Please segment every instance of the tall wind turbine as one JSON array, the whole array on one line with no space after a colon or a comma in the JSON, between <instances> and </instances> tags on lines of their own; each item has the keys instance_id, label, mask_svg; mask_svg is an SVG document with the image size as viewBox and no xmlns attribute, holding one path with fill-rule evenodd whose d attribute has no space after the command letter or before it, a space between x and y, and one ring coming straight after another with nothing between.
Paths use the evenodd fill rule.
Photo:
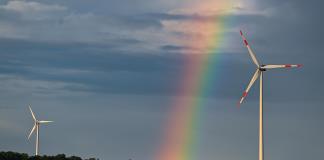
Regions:
<instances>
[{"instance_id":1,"label":"tall wind turbine","mask_svg":"<svg viewBox=\"0 0 324 160\"><path fill-rule=\"evenodd\" d=\"M36 149L35 154L36 156L39 155L39 130L40 124L49 123L54 121L41 121L37 120L30 106L29 105L29 109L33 118L34 122L34 125L28 137L29 140L31 136L35 129L36 129L36 141L35 146L36 144Z\"/></svg>"},{"instance_id":2,"label":"tall wind turbine","mask_svg":"<svg viewBox=\"0 0 324 160\"><path fill-rule=\"evenodd\" d=\"M241 36L245 45L247 48L252 60L257 67L257 68L251 80L243 94L239 102L239 105L242 104L242 103L244 99L247 95L251 87L258 78L260 77L260 96L259 115L259 160L263 160L264 158L263 150L264 152L263 145L263 76L264 72L270 69L281 68L286 68L299 67L303 66L299 64L295 64L275 65L260 65L245 37L242 32L241 30L240 32Z\"/></svg>"}]
</instances>

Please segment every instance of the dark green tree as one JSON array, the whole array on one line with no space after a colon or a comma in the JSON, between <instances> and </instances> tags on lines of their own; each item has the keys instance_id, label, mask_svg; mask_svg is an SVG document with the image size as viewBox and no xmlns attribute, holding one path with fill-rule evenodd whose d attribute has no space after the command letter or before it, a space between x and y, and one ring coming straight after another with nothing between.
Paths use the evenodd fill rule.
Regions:
<instances>
[{"instance_id":1,"label":"dark green tree","mask_svg":"<svg viewBox=\"0 0 324 160\"><path fill-rule=\"evenodd\" d=\"M14 152L8 151L10 152L0 152L0 160L83 160L82 158L75 156L68 157L64 154L60 154L53 156L49 156L45 155L41 156L29 156L29 155L25 153L20 153ZM94 158L91 158L87 159L83 159L86 160L100 160L95 158Z\"/></svg>"}]
</instances>

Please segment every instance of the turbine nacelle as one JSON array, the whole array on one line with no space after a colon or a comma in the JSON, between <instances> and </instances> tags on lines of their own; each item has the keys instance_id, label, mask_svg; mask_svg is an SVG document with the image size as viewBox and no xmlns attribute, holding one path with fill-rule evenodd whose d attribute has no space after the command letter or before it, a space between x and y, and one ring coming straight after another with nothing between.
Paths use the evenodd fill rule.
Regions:
<instances>
[{"instance_id":1,"label":"turbine nacelle","mask_svg":"<svg viewBox=\"0 0 324 160\"><path fill-rule=\"evenodd\" d=\"M260 65L262 66L257 69L262 72L266 71L266 68L262 68L267 65Z\"/></svg>"}]
</instances>

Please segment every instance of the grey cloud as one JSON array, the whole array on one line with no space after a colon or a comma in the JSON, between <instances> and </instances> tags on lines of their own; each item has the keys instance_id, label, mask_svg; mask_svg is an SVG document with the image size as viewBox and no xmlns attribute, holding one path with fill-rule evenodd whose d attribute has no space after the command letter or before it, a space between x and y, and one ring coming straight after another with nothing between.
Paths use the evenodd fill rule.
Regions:
<instances>
[{"instance_id":1,"label":"grey cloud","mask_svg":"<svg viewBox=\"0 0 324 160\"><path fill-rule=\"evenodd\" d=\"M148 13L144 15L144 16L153 18L161 20L188 20L193 18L193 16L189 15L181 14L177 14L161 13Z\"/></svg>"},{"instance_id":2,"label":"grey cloud","mask_svg":"<svg viewBox=\"0 0 324 160\"><path fill-rule=\"evenodd\" d=\"M123 20L121 22L122 24L120 25L126 25L126 27L137 28L144 28L151 27L162 28L162 26L161 22L157 19L146 17L144 17L140 15L135 15L133 16L123 16L119 19Z\"/></svg>"},{"instance_id":3,"label":"grey cloud","mask_svg":"<svg viewBox=\"0 0 324 160\"><path fill-rule=\"evenodd\" d=\"M184 47L172 45L163 45L165 46L161 46L161 50L170 51L178 51L184 49Z\"/></svg>"},{"instance_id":4,"label":"grey cloud","mask_svg":"<svg viewBox=\"0 0 324 160\"><path fill-rule=\"evenodd\" d=\"M153 29L160 29L162 26L159 20L143 17L137 14L131 15L122 15L108 16L98 15L91 12L82 13L76 12L69 8L52 4L45 4L42 2L16 1L9 1L5 4L0 6L1 20L0 26L2 26L2 31L0 28L0 33L2 33L2 37L11 38L15 38L19 37L25 39L47 41L73 41L75 42L80 41L91 42L95 41L97 42L104 41L107 39L114 39L117 41L126 35L129 37L137 37L133 34L134 29L141 31ZM9 7L11 3L24 4L24 5L13 7Z\"/></svg>"},{"instance_id":5,"label":"grey cloud","mask_svg":"<svg viewBox=\"0 0 324 160\"><path fill-rule=\"evenodd\" d=\"M32 1L22 1L16 0L18 1L8 1L6 5L1 6L0 8L3 9L11 11L26 13L31 12L45 12L58 11L62 11L67 9L66 7L58 5L48 5Z\"/></svg>"},{"instance_id":6,"label":"grey cloud","mask_svg":"<svg viewBox=\"0 0 324 160\"><path fill-rule=\"evenodd\" d=\"M168 93L173 89L169 84L176 79L175 73L179 68L178 63L181 62L181 57L172 56L172 55L167 56L149 53L125 53L117 50L110 46L103 45L75 43L68 44L20 41L14 40L3 40L0 46L4 54L1 54L3 61L0 70L1 74L21 76L27 80L39 80L52 82L73 83L79 84L80 88L76 87L63 87L67 90L97 92L141 94L147 94L151 93L155 94ZM51 50L54 52L47 52ZM132 40L130 43L134 43Z\"/></svg>"}]
</instances>

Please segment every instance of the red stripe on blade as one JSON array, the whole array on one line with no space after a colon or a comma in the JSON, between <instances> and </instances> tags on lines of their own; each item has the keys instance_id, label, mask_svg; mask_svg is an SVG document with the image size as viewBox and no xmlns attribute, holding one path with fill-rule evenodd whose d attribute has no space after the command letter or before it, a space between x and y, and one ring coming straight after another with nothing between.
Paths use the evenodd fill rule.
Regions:
<instances>
[{"instance_id":1,"label":"red stripe on blade","mask_svg":"<svg viewBox=\"0 0 324 160\"><path fill-rule=\"evenodd\" d=\"M302 67L303 65L302 64L298 64L297 67Z\"/></svg>"},{"instance_id":2,"label":"red stripe on blade","mask_svg":"<svg viewBox=\"0 0 324 160\"><path fill-rule=\"evenodd\" d=\"M243 36L243 34L241 30L240 31L241 36Z\"/></svg>"},{"instance_id":3,"label":"red stripe on blade","mask_svg":"<svg viewBox=\"0 0 324 160\"><path fill-rule=\"evenodd\" d=\"M246 97L247 96L247 92L244 92L242 97Z\"/></svg>"},{"instance_id":4,"label":"red stripe on blade","mask_svg":"<svg viewBox=\"0 0 324 160\"><path fill-rule=\"evenodd\" d=\"M290 68L291 66L292 65L288 64L284 66L287 68Z\"/></svg>"},{"instance_id":5,"label":"red stripe on blade","mask_svg":"<svg viewBox=\"0 0 324 160\"><path fill-rule=\"evenodd\" d=\"M244 40L245 45L248 46L248 44L247 40Z\"/></svg>"}]
</instances>

